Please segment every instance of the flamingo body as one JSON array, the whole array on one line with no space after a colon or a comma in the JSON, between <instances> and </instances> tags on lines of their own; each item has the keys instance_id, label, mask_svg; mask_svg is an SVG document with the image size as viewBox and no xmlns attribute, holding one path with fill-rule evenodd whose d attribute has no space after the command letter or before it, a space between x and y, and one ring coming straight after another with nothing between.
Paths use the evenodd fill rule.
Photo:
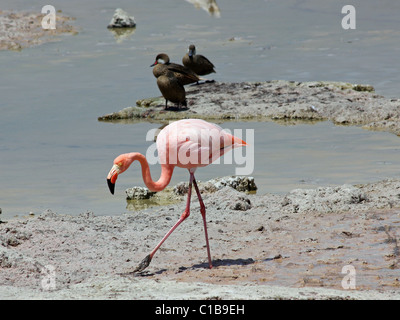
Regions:
<instances>
[{"instance_id":1,"label":"flamingo body","mask_svg":"<svg viewBox=\"0 0 400 320\"><path fill-rule=\"evenodd\" d=\"M187 119L174 122L164 128L159 134L157 138L157 148L161 164L165 164L174 165L183 168L194 170L198 167L203 167L213 162L227 152L236 147L245 145L245 142L224 131L220 126L200 119Z\"/></svg>"}]
</instances>

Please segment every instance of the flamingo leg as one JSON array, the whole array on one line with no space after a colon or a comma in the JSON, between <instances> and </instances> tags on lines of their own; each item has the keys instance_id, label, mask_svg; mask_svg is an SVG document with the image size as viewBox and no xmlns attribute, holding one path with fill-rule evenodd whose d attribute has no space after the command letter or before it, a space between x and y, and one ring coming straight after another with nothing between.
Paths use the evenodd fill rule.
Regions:
<instances>
[{"instance_id":1,"label":"flamingo leg","mask_svg":"<svg viewBox=\"0 0 400 320\"><path fill-rule=\"evenodd\" d=\"M196 181L194 177L193 178L193 183L199 200L200 206L200 210L203 220L205 235L207 250L209 266L210 270L212 267L212 261L211 256L209 243L208 238L207 226L206 219L206 209L204 204Z\"/></svg>"},{"instance_id":2,"label":"flamingo leg","mask_svg":"<svg viewBox=\"0 0 400 320\"><path fill-rule=\"evenodd\" d=\"M190 213L190 201L191 197L192 185L194 178L194 174L190 172L190 177L188 193L187 202L185 210L179 219L175 224L167 233L151 252L151 253L144 258L140 263L137 268L133 271L134 273L143 271L144 269L148 267L153 257L156 252L164 242L170 235L185 219L189 217Z\"/></svg>"}]
</instances>

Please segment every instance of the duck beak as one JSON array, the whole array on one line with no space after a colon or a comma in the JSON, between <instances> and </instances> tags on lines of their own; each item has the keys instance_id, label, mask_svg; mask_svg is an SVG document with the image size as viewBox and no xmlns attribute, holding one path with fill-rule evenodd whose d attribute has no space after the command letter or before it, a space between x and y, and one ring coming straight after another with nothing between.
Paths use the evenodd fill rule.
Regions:
<instances>
[{"instance_id":1,"label":"duck beak","mask_svg":"<svg viewBox=\"0 0 400 320\"><path fill-rule=\"evenodd\" d=\"M192 57L194 54L193 50L189 50L188 55L190 57Z\"/></svg>"},{"instance_id":2,"label":"duck beak","mask_svg":"<svg viewBox=\"0 0 400 320\"><path fill-rule=\"evenodd\" d=\"M153 67L159 63L156 61L151 65L149 66L152 67Z\"/></svg>"},{"instance_id":3,"label":"duck beak","mask_svg":"<svg viewBox=\"0 0 400 320\"><path fill-rule=\"evenodd\" d=\"M114 164L107 176L107 183L111 194L114 194L115 187L115 183L118 177L120 167L118 165Z\"/></svg>"},{"instance_id":4,"label":"duck beak","mask_svg":"<svg viewBox=\"0 0 400 320\"><path fill-rule=\"evenodd\" d=\"M248 146L248 144L243 140L234 136L232 136L232 145L241 146Z\"/></svg>"}]
</instances>

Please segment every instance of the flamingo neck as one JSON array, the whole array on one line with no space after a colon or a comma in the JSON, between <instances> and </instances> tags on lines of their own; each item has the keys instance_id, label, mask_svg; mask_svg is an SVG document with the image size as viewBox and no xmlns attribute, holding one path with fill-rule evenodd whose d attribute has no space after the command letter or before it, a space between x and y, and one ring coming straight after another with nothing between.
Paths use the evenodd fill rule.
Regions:
<instances>
[{"instance_id":1,"label":"flamingo neck","mask_svg":"<svg viewBox=\"0 0 400 320\"><path fill-rule=\"evenodd\" d=\"M153 192L157 192L163 190L169 183L171 179L174 168L174 166L169 165L165 164L161 164L161 175L158 181L154 181L152 179L148 162L145 156L139 153L130 153L129 155L132 161L138 160L141 164L142 174L143 180L148 189Z\"/></svg>"}]
</instances>

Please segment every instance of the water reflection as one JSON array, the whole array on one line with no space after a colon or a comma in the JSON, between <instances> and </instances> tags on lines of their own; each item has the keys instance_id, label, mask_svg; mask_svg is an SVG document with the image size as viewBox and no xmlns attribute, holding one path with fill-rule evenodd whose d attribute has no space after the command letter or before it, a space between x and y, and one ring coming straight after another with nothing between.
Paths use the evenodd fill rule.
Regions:
<instances>
[{"instance_id":1,"label":"water reflection","mask_svg":"<svg viewBox=\"0 0 400 320\"><path fill-rule=\"evenodd\" d=\"M200 8L206 11L212 16L219 18L220 16L220 10L215 0L185 0L188 2L194 5L196 9L199 9Z\"/></svg>"},{"instance_id":2,"label":"water reflection","mask_svg":"<svg viewBox=\"0 0 400 320\"><path fill-rule=\"evenodd\" d=\"M121 43L126 40L130 38L135 32L136 28L109 28L110 32L113 34L115 39L117 43Z\"/></svg>"},{"instance_id":3,"label":"water reflection","mask_svg":"<svg viewBox=\"0 0 400 320\"><path fill-rule=\"evenodd\" d=\"M157 193L148 199L134 199L130 200L126 199L126 210L129 211L134 212L150 208L156 206L162 206L174 204L182 202L182 198L174 193L172 187L168 187L162 191Z\"/></svg>"}]
</instances>

